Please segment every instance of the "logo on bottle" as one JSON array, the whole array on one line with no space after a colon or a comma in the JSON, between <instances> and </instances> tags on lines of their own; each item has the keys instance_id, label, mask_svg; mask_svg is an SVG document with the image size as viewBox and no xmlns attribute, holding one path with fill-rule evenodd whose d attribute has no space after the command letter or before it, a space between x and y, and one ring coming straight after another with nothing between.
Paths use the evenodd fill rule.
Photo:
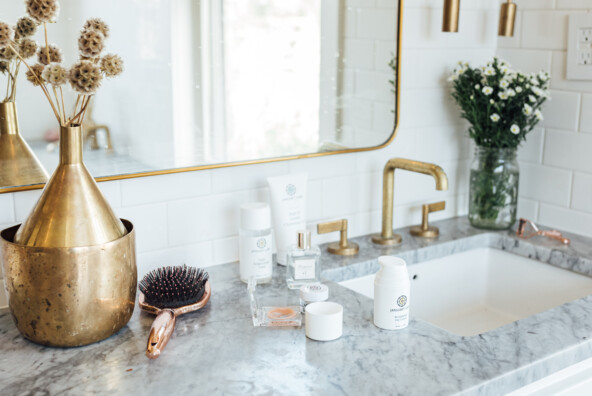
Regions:
<instances>
[{"instance_id":1,"label":"logo on bottle","mask_svg":"<svg viewBox=\"0 0 592 396\"><path fill-rule=\"evenodd\" d=\"M290 196L294 196L296 193L296 187L292 184L288 184L286 187L286 193Z\"/></svg>"},{"instance_id":2,"label":"logo on bottle","mask_svg":"<svg viewBox=\"0 0 592 396\"><path fill-rule=\"evenodd\" d=\"M400 307L404 307L407 303L407 296L403 295L401 295L397 300L397 305Z\"/></svg>"},{"instance_id":3,"label":"logo on bottle","mask_svg":"<svg viewBox=\"0 0 592 396\"><path fill-rule=\"evenodd\" d=\"M260 238L257 242L257 247L261 249L266 247L266 239L264 238Z\"/></svg>"}]
</instances>

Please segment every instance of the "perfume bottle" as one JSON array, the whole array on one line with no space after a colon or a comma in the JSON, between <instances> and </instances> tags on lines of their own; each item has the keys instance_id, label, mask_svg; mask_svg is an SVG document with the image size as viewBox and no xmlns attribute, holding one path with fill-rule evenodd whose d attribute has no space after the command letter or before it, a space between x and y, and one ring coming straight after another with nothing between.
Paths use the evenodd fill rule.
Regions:
<instances>
[{"instance_id":1,"label":"perfume bottle","mask_svg":"<svg viewBox=\"0 0 592 396\"><path fill-rule=\"evenodd\" d=\"M321 252L318 246L311 246L311 232L308 230L302 230L297 232L297 244L290 249L287 254L287 269L286 276L287 284L290 289L298 289L304 285L316 283L320 283L320 275L321 271L320 264L320 258Z\"/></svg>"}]
</instances>

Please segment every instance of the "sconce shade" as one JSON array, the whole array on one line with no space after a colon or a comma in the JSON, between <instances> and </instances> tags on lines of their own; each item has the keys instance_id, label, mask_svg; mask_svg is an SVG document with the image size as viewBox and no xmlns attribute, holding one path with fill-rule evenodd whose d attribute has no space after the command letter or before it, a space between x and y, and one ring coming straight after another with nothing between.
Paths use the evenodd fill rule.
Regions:
<instances>
[{"instance_id":1,"label":"sconce shade","mask_svg":"<svg viewBox=\"0 0 592 396\"><path fill-rule=\"evenodd\" d=\"M442 31L445 32L458 32L458 31L460 0L444 0L443 18Z\"/></svg>"},{"instance_id":2,"label":"sconce shade","mask_svg":"<svg viewBox=\"0 0 592 396\"><path fill-rule=\"evenodd\" d=\"M512 0L509 0L505 3L501 4L499 24L498 31L499 36L513 37L515 20L517 7L516 4L512 3Z\"/></svg>"}]
</instances>

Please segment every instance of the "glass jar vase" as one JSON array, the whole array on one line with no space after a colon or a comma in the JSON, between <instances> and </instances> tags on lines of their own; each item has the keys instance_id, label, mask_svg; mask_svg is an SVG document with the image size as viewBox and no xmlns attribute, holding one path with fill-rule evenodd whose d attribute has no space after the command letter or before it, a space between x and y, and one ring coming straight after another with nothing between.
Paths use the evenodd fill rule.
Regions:
<instances>
[{"instance_id":1,"label":"glass jar vase","mask_svg":"<svg viewBox=\"0 0 592 396\"><path fill-rule=\"evenodd\" d=\"M508 229L515 223L517 207L519 178L519 167L516 157L517 148L490 148L477 146L470 173L469 220L472 226L479 228L497 230Z\"/></svg>"}]
</instances>

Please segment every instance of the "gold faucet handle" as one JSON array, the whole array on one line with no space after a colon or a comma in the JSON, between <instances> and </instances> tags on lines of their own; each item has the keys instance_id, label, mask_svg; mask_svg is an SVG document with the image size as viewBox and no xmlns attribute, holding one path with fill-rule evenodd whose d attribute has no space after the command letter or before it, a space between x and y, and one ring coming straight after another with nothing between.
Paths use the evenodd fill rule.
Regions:
<instances>
[{"instance_id":1,"label":"gold faucet handle","mask_svg":"<svg viewBox=\"0 0 592 396\"><path fill-rule=\"evenodd\" d=\"M422 207L422 224L418 226L411 227L410 231L411 235L426 238L433 238L439 236L439 231L438 227L428 225L428 221L429 213L440 211L445 209L445 201L440 201L440 202L429 204L424 204Z\"/></svg>"},{"instance_id":2,"label":"gold faucet handle","mask_svg":"<svg viewBox=\"0 0 592 396\"><path fill-rule=\"evenodd\" d=\"M348 241L347 237L348 221L347 219L338 220L324 223L317 224L317 233L322 234L339 231L340 233L340 241L328 244L328 251L333 254L346 256L350 255L354 255L359 252L359 248L358 244Z\"/></svg>"}]
</instances>

